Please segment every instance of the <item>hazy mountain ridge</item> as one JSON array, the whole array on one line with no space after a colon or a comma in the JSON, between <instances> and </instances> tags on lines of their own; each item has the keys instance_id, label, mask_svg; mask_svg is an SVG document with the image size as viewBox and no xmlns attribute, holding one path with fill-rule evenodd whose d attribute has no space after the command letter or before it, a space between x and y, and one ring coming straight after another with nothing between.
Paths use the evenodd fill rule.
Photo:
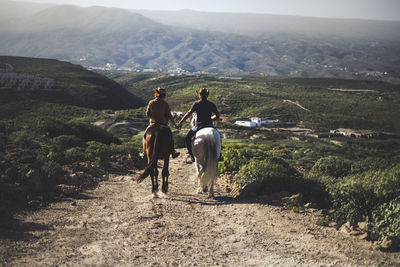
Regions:
<instances>
[{"instance_id":1,"label":"hazy mountain ridge","mask_svg":"<svg viewBox=\"0 0 400 267\"><path fill-rule=\"evenodd\" d=\"M356 29L361 29L360 25L378 25L380 30L367 30L352 38L345 31L342 36L335 34L343 26L335 25L336 21L349 24L349 20L332 20L264 15L205 13L215 19L204 20L213 27L213 31L198 30L203 26L188 28L193 22L183 20L174 26L164 24L161 14L158 21L146 17L150 12L134 13L128 10L98 7L82 8L71 6L51 6L29 14L16 22L0 24L0 54L53 58L66 60L86 66L118 68L133 71L147 69L152 69L165 71L181 69L192 72L263 73L269 75L290 75L294 76L386 79L400 77L400 42L399 33L392 29L400 22L353 21ZM182 11L178 13L167 13L171 17L175 14L186 14L195 21L203 16L203 12ZM307 25L321 22L323 26L319 31L312 31L306 35ZM239 23L244 17L251 27L261 24L251 32ZM275 21L269 27L263 28L263 24L256 21ZM228 24L239 32L233 33L225 29ZM220 27L214 22L222 15ZM376 36L367 37L369 32L377 32ZM327 25L334 25L334 30L328 30ZM389 38L391 32L394 39ZM290 21L283 24L283 20Z\"/></svg>"},{"instance_id":2,"label":"hazy mountain ridge","mask_svg":"<svg viewBox=\"0 0 400 267\"><path fill-rule=\"evenodd\" d=\"M245 35L250 36L258 36L274 34L292 34L315 37L325 37L332 36L344 38L366 38L370 39L374 38L400 41L400 33L398 29L400 26L400 21L383 21L352 19L334 19L281 15L264 14L236 13L200 12L191 10L169 11L139 10L132 10L132 12L141 14L153 20L166 25L175 26L199 30L215 31Z\"/></svg>"},{"instance_id":3,"label":"hazy mountain ridge","mask_svg":"<svg viewBox=\"0 0 400 267\"><path fill-rule=\"evenodd\" d=\"M11 1L5 1L1 0L0 3L0 20L2 24L16 20L23 19L36 13L46 9L55 5L51 4L47 4L31 3Z\"/></svg>"}]
</instances>

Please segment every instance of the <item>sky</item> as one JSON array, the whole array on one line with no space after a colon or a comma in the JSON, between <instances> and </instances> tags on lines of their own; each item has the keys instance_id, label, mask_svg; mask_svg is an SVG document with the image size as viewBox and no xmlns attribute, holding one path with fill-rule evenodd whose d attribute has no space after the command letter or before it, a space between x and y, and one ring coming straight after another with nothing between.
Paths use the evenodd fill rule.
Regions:
<instances>
[{"instance_id":1,"label":"sky","mask_svg":"<svg viewBox=\"0 0 400 267\"><path fill-rule=\"evenodd\" d=\"M176 10L189 9L198 11L221 12L250 13L261 13L320 17L339 18L374 19L375 20L400 20L400 0L21 0L27 2L39 2L63 4L70 4L82 6L103 6L130 9L167 10Z\"/></svg>"}]
</instances>

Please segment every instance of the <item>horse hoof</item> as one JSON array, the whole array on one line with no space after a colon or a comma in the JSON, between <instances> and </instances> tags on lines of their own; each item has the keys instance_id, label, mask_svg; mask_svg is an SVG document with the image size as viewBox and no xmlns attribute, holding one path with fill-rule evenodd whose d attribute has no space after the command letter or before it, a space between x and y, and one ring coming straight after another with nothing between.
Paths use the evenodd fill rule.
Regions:
<instances>
[{"instance_id":1,"label":"horse hoof","mask_svg":"<svg viewBox=\"0 0 400 267\"><path fill-rule=\"evenodd\" d=\"M207 186L206 188L205 186L202 190L203 193L206 193L208 190Z\"/></svg>"},{"instance_id":2,"label":"horse hoof","mask_svg":"<svg viewBox=\"0 0 400 267\"><path fill-rule=\"evenodd\" d=\"M162 188L161 192L162 190L162 193L168 193L168 185L163 185Z\"/></svg>"},{"instance_id":3,"label":"horse hoof","mask_svg":"<svg viewBox=\"0 0 400 267\"><path fill-rule=\"evenodd\" d=\"M198 188L196 192L198 193L196 194L202 194L203 192L204 191L200 188Z\"/></svg>"},{"instance_id":4,"label":"horse hoof","mask_svg":"<svg viewBox=\"0 0 400 267\"><path fill-rule=\"evenodd\" d=\"M159 197L157 193L153 193L153 199L158 199Z\"/></svg>"}]
</instances>

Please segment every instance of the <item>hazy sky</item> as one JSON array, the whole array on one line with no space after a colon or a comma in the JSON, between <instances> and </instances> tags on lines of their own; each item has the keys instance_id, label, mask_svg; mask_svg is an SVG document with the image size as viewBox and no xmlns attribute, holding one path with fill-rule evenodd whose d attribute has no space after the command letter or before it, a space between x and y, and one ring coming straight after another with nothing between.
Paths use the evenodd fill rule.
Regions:
<instances>
[{"instance_id":1,"label":"hazy sky","mask_svg":"<svg viewBox=\"0 0 400 267\"><path fill-rule=\"evenodd\" d=\"M83 6L92 6L94 5L135 9L166 10L173 10L190 9L200 11L231 12L240 12L259 13L280 14L321 17L348 18L378 19L385 20L400 20L400 0L23 0L27 2L42 2L64 4L71 4Z\"/></svg>"}]
</instances>

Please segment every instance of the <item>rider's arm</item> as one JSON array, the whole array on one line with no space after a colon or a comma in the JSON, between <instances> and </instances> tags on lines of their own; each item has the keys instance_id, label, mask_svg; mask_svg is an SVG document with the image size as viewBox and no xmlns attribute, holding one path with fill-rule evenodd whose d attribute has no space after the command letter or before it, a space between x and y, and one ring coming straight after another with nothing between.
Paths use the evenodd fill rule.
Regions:
<instances>
[{"instance_id":1,"label":"rider's arm","mask_svg":"<svg viewBox=\"0 0 400 267\"><path fill-rule=\"evenodd\" d=\"M147 107L146 110L146 117L151 117L151 102L149 102Z\"/></svg>"},{"instance_id":2,"label":"rider's arm","mask_svg":"<svg viewBox=\"0 0 400 267\"><path fill-rule=\"evenodd\" d=\"M220 118L220 114L218 110L214 104L214 108L213 113L216 115L211 116L211 119L214 120L218 120Z\"/></svg>"},{"instance_id":3,"label":"rider's arm","mask_svg":"<svg viewBox=\"0 0 400 267\"><path fill-rule=\"evenodd\" d=\"M172 115L168 117L170 118L169 119L176 129L177 127L178 129L178 126L175 121L174 117Z\"/></svg>"},{"instance_id":4,"label":"rider's arm","mask_svg":"<svg viewBox=\"0 0 400 267\"><path fill-rule=\"evenodd\" d=\"M165 112L167 120L167 124L169 120L170 122L171 120L171 123L175 126L173 127L177 128L177 125L174 118L171 113L171 110L167 102L167 105L165 107Z\"/></svg>"},{"instance_id":5,"label":"rider's arm","mask_svg":"<svg viewBox=\"0 0 400 267\"><path fill-rule=\"evenodd\" d=\"M191 108L184 116L180 121L178 125L178 128L180 128L183 123L184 122L185 122L188 117L190 117L193 112L193 111Z\"/></svg>"},{"instance_id":6,"label":"rider's arm","mask_svg":"<svg viewBox=\"0 0 400 267\"><path fill-rule=\"evenodd\" d=\"M218 120L220 117L220 115L218 111L217 110L213 116L211 116L212 121L213 120Z\"/></svg>"}]
</instances>

